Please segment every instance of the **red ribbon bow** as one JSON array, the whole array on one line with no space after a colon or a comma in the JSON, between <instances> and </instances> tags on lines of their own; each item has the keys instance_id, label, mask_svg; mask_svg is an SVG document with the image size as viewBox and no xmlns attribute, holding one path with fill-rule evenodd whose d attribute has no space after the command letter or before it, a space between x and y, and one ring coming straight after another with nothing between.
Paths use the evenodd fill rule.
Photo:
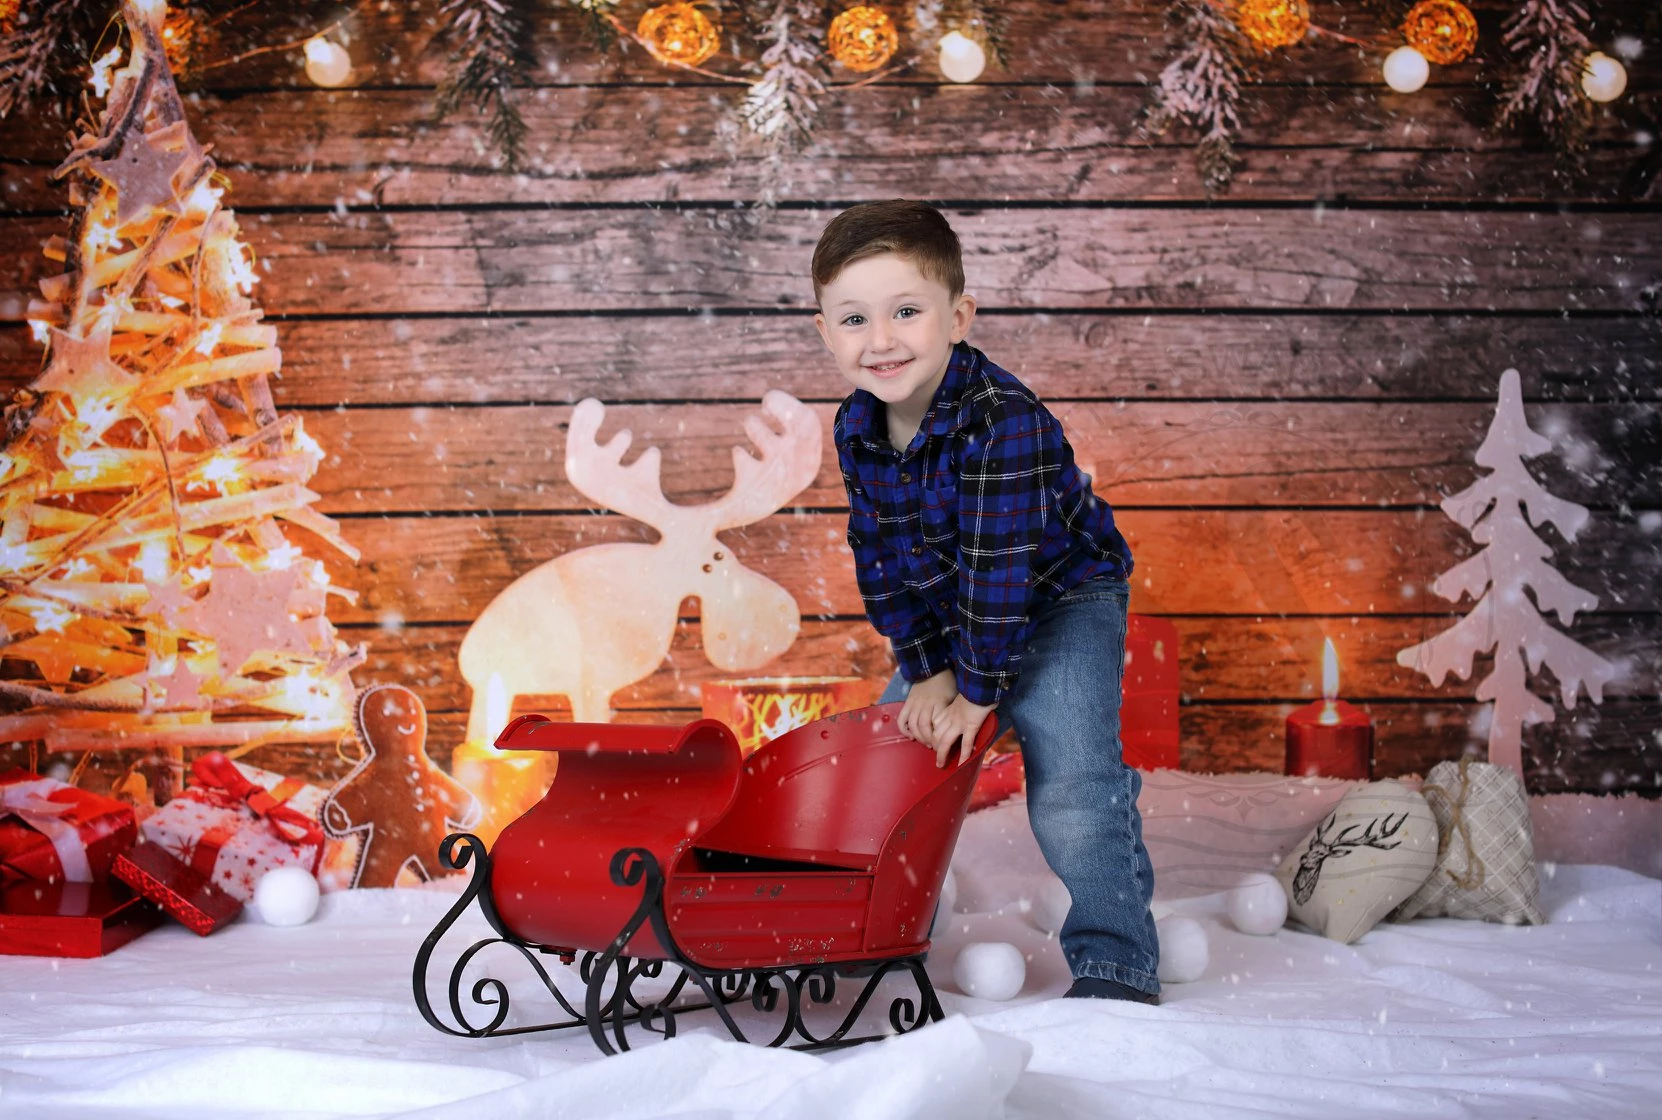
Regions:
<instances>
[{"instance_id":1,"label":"red ribbon bow","mask_svg":"<svg viewBox=\"0 0 1662 1120\"><path fill-rule=\"evenodd\" d=\"M245 777L223 753L214 751L193 760L192 771L200 790L216 801L245 804L258 817L266 821L278 838L296 847L313 845L320 855L325 836L318 822L284 803L265 789Z\"/></svg>"}]
</instances>

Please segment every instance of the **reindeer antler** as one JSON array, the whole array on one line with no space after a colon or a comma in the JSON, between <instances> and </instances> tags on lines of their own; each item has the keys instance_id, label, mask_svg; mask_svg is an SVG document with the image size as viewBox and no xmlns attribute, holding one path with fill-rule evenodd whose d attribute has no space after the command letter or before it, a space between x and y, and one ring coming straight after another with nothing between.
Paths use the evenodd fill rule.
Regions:
<instances>
[{"instance_id":1,"label":"reindeer antler","mask_svg":"<svg viewBox=\"0 0 1662 1120\"><path fill-rule=\"evenodd\" d=\"M596 437L606 409L598 399L586 398L576 405L571 416L565 453L565 468L568 480L582 494L614 511L661 529L674 506L663 496L660 475L661 452L655 447L647 449L629 468L619 466L632 441L632 433L625 429L604 444L597 444Z\"/></svg>"},{"instance_id":2,"label":"reindeer antler","mask_svg":"<svg viewBox=\"0 0 1662 1120\"><path fill-rule=\"evenodd\" d=\"M782 390L769 390L762 399L763 409L781 422L785 432L777 434L760 415L752 413L744 417L744 430L762 454L758 460L742 447L733 447L735 483L728 493L710 505L715 511L717 530L746 525L768 516L810 484L820 469L822 454L822 430L820 420L813 410Z\"/></svg>"}]
</instances>

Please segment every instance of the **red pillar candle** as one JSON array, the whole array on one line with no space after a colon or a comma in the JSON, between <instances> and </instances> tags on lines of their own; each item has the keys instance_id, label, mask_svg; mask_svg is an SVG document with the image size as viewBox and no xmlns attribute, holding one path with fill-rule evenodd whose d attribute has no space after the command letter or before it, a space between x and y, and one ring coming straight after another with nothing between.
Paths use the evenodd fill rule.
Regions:
<instances>
[{"instance_id":1,"label":"red pillar candle","mask_svg":"<svg viewBox=\"0 0 1662 1120\"><path fill-rule=\"evenodd\" d=\"M1290 775L1366 780L1371 778L1373 731L1372 723L1361 710L1337 698L1338 678L1336 653L1329 638L1324 647L1323 699L1297 709L1287 718L1285 772Z\"/></svg>"}]
</instances>

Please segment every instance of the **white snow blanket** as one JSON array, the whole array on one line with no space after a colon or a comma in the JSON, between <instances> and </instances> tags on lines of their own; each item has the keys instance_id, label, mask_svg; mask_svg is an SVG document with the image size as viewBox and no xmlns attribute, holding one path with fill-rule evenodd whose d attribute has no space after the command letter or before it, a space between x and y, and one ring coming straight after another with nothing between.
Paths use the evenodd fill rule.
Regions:
<instances>
[{"instance_id":1,"label":"white snow blanket","mask_svg":"<svg viewBox=\"0 0 1662 1120\"><path fill-rule=\"evenodd\" d=\"M427 1026L411 1001L410 969L417 946L454 898L440 891L365 891L330 894L312 925L283 930L244 920L205 940L169 925L98 961L0 957L0 1118L387 1118L628 1118L829 1120L906 1118L1231 1117L1523 1117L1656 1116L1662 1077L1662 883L1631 871L1599 866L1543 865L1544 926L1518 928L1440 918L1379 927L1349 947L1291 929L1257 938L1233 930L1220 892L1161 903L1205 925L1211 962L1200 981L1167 986L1163 1006L1058 999L1069 979L1055 938L1036 929L1034 905L1048 879L1018 801L969 818L955 859L960 911L938 935L929 963L948 1018L911 1034L824 1055L769 1051L728 1040L709 1019L682 1018L679 1037L603 1059L582 1030L487 1040L448 1037ZM1008 941L1031 956L1022 994L1005 1004L969 999L952 988L953 957L972 941ZM471 918L443 943L440 973L486 926ZM503 961L519 1007L536 1003L536 981Z\"/></svg>"}]
</instances>

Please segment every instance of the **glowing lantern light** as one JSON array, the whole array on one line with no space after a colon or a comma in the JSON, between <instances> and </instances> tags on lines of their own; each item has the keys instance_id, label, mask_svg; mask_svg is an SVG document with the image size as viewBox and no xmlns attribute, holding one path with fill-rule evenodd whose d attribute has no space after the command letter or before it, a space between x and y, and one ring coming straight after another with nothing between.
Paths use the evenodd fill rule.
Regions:
<instances>
[{"instance_id":1,"label":"glowing lantern light","mask_svg":"<svg viewBox=\"0 0 1662 1120\"><path fill-rule=\"evenodd\" d=\"M870 684L856 677L777 677L712 681L699 686L704 717L722 721L732 728L742 751L746 755L780 735L818 719L865 706L872 701Z\"/></svg>"},{"instance_id":2,"label":"glowing lantern light","mask_svg":"<svg viewBox=\"0 0 1662 1120\"><path fill-rule=\"evenodd\" d=\"M691 66L701 65L716 53L720 46L719 30L706 14L689 3L668 3L651 8L643 14L637 26L637 34L653 55L662 61Z\"/></svg>"},{"instance_id":3,"label":"glowing lantern light","mask_svg":"<svg viewBox=\"0 0 1662 1120\"><path fill-rule=\"evenodd\" d=\"M551 765L555 756L534 752L498 750L493 743L508 722L510 713L509 698L501 675L493 673L486 686L485 711L485 740L466 740L452 753L452 775L477 798L483 810L483 818L474 831L487 846L493 845L501 831L539 801L548 790L552 778Z\"/></svg>"},{"instance_id":4,"label":"glowing lantern light","mask_svg":"<svg viewBox=\"0 0 1662 1120\"><path fill-rule=\"evenodd\" d=\"M1470 10L1458 0L1420 0L1405 16L1402 27L1406 41L1430 62L1440 65L1456 64L1469 56L1476 45L1478 34L1477 22Z\"/></svg>"},{"instance_id":5,"label":"glowing lantern light","mask_svg":"<svg viewBox=\"0 0 1662 1120\"><path fill-rule=\"evenodd\" d=\"M833 20L827 34L828 50L836 60L849 69L859 72L875 70L888 62L898 48L899 36L892 19L885 11L875 6L861 5L846 9Z\"/></svg>"}]
</instances>

